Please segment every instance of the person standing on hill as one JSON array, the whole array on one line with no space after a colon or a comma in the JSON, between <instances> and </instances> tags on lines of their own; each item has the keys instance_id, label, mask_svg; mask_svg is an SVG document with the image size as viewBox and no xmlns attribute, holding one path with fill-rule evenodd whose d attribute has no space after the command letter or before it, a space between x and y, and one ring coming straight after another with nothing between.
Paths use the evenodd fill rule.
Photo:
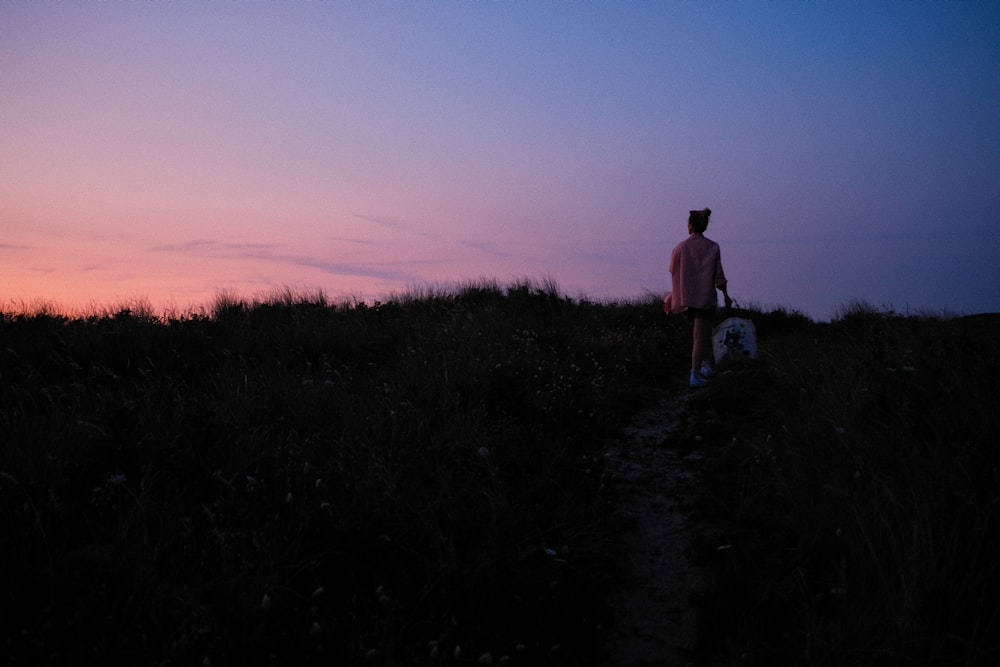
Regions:
<instances>
[{"instance_id":1,"label":"person standing on hill","mask_svg":"<svg viewBox=\"0 0 1000 667\"><path fill-rule=\"evenodd\" d=\"M728 294L726 277L722 268L720 246L703 235L708 225L711 212L709 208L689 211L688 237L673 249L670 260L671 292L665 297L665 310L669 313L683 313L693 324L692 364L689 382L692 387L706 386L714 372L714 367L711 338L712 322L717 304L716 290L722 291L727 309L733 303Z\"/></svg>"}]
</instances>

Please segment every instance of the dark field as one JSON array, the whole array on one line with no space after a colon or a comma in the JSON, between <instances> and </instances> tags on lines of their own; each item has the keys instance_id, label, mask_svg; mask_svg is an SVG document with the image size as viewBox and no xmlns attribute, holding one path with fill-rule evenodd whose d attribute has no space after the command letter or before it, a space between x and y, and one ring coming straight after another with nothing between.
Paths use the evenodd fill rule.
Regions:
<instances>
[{"instance_id":1,"label":"dark field","mask_svg":"<svg viewBox=\"0 0 1000 667\"><path fill-rule=\"evenodd\" d=\"M0 318L0 605L0 664L246 665L251 664L607 664L603 634L616 623L607 595L619 578L627 526L615 520L619 496L603 469L602 447L637 410L686 388L690 332L682 318L665 318L656 299L597 304L528 282L504 287L486 282L449 291L415 294L368 306L288 294L263 303L221 297L209 313L161 319L139 309L69 318L43 311ZM685 431L663 446L703 450L696 483L686 490L694 542L691 558L714 573L711 591L692 600L700 615L700 643L690 649L693 664L988 664L999 658L1000 478L995 385L1000 366L999 318L906 317L857 304L828 325L782 310L751 310L762 346L759 362L724 375L693 397Z\"/></svg>"}]
</instances>

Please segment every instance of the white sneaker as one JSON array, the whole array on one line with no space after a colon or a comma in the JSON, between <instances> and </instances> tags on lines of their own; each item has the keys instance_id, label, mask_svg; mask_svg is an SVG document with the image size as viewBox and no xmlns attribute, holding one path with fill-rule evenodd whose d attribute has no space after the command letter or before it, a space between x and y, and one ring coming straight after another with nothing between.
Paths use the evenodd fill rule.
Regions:
<instances>
[{"instance_id":1,"label":"white sneaker","mask_svg":"<svg viewBox=\"0 0 1000 667\"><path fill-rule=\"evenodd\" d=\"M691 387L702 387L706 386L710 384L709 380L705 377L698 371L692 370L690 376L689 383Z\"/></svg>"}]
</instances>

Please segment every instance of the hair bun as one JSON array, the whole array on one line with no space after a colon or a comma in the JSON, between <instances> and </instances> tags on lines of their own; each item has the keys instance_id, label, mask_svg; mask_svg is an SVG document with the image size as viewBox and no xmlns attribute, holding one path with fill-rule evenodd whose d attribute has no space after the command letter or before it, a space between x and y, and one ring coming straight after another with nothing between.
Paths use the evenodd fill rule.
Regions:
<instances>
[{"instance_id":1,"label":"hair bun","mask_svg":"<svg viewBox=\"0 0 1000 667\"><path fill-rule=\"evenodd\" d=\"M712 212L710 208L707 207L702 210L703 214L706 218L710 216Z\"/></svg>"}]
</instances>

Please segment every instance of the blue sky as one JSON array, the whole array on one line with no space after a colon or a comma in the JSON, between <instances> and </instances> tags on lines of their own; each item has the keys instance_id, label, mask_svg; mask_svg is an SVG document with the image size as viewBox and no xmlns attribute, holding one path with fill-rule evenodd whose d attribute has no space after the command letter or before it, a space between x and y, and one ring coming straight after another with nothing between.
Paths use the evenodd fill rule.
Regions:
<instances>
[{"instance_id":1,"label":"blue sky","mask_svg":"<svg viewBox=\"0 0 1000 667\"><path fill-rule=\"evenodd\" d=\"M1000 312L1000 281L992 274L1000 249L1000 4L963 2L485 2L1 3L0 21L0 302L49 300L70 306L143 298L175 309L208 302L222 290L253 296L286 287L323 290L332 297L375 298L421 286L479 279L553 278L567 295L626 299L666 289L668 252L684 237L687 210L709 206L715 212L707 235L720 243L733 295L744 302L793 308L823 320L854 299L911 311Z\"/></svg>"}]
</instances>

